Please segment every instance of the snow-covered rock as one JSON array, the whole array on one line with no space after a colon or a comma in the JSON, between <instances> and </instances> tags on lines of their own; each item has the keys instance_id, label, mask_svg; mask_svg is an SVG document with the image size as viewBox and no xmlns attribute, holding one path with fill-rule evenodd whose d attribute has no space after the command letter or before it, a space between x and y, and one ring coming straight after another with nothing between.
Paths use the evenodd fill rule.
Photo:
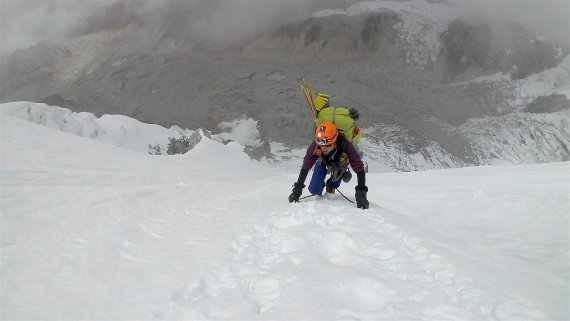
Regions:
<instances>
[{"instance_id":1,"label":"snow-covered rock","mask_svg":"<svg viewBox=\"0 0 570 321\"><path fill-rule=\"evenodd\" d=\"M464 135L472 141L474 151L482 163L491 163L497 160L508 161L514 164L535 163L566 161L570 160L570 109L553 113L514 113L498 117L488 117L477 119L473 119L462 125L457 130L458 135Z\"/></svg>"}]
</instances>

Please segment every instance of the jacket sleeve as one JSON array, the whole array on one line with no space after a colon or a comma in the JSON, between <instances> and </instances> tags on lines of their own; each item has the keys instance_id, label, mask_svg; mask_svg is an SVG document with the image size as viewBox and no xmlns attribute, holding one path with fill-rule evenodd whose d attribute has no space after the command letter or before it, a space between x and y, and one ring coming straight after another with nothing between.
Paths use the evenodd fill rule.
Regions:
<instances>
[{"instance_id":1,"label":"jacket sleeve","mask_svg":"<svg viewBox=\"0 0 570 321\"><path fill-rule=\"evenodd\" d=\"M305 156L303 162L302 168L301 168L297 182L298 184L303 185L305 181L309 171L315 163L318 158L319 157L315 154L315 150L317 146L315 142L312 142L312 143L308 148Z\"/></svg>"},{"instance_id":2,"label":"jacket sleeve","mask_svg":"<svg viewBox=\"0 0 570 321\"><path fill-rule=\"evenodd\" d=\"M347 141L345 141L345 145L343 147L349 159L350 164L355 173L357 173L363 172L364 174L364 165L360 157L351 143Z\"/></svg>"},{"instance_id":3,"label":"jacket sleeve","mask_svg":"<svg viewBox=\"0 0 570 321\"><path fill-rule=\"evenodd\" d=\"M303 161L302 169L307 171L308 172L313 166L316 162L319 156L315 154L315 151L317 147L317 144L313 141L308 148L306 152L306 154Z\"/></svg>"},{"instance_id":4,"label":"jacket sleeve","mask_svg":"<svg viewBox=\"0 0 570 321\"><path fill-rule=\"evenodd\" d=\"M350 164L354 171L357 175L357 189L361 188L361 189L366 187L366 181L364 165L359 155L353 145L349 142L347 142L347 148L345 149L349 159Z\"/></svg>"}]
</instances>

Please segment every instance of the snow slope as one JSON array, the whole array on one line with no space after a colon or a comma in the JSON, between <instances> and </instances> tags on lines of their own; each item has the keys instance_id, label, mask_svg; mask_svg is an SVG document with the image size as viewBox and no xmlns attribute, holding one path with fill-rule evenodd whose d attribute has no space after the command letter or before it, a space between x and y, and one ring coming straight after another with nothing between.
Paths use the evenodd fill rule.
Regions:
<instances>
[{"instance_id":1,"label":"snow slope","mask_svg":"<svg viewBox=\"0 0 570 321\"><path fill-rule=\"evenodd\" d=\"M251 161L236 142L226 145L204 138L188 155L152 156L73 135L0 114L1 198L0 318L7 320L51 319L131 320L170 319L252 319L521 320L565 320L569 318L569 224L570 163L454 169L410 173L368 174L370 209L364 212L337 195L306 199L295 205L286 200L301 163L276 166ZM340 189L352 198L354 181Z\"/></svg>"}]
</instances>

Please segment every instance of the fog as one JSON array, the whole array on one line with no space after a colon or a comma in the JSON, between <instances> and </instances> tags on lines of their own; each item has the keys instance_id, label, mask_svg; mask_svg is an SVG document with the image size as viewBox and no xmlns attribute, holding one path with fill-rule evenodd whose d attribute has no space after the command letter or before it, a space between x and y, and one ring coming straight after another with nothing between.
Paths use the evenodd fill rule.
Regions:
<instances>
[{"instance_id":1,"label":"fog","mask_svg":"<svg viewBox=\"0 0 570 321\"><path fill-rule=\"evenodd\" d=\"M20 48L26 48L41 41L60 40L71 35L81 34L96 27L118 27L121 19L126 24L133 21L144 27L157 29L171 36L204 39L221 43L238 41L279 24L306 18L314 11L331 6L336 7L346 7L356 1L350 0L163 0L159 1L153 0L52 0L48 1L38 0L23 1L17 0L0 0L0 53L5 54Z\"/></svg>"},{"instance_id":2,"label":"fog","mask_svg":"<svg viewBox=\"0 0 570 321\"><path fill-rule=\"evenodd\" d=\"M12 0L0 0L0 52L3 54L9 53L17 49L23 49L42 41L49 41L53 39L61 39L67 36L76 29L81 27L89 17L100 14L98 13L112 4L117 0L77 1L51 0L47 1L37 0L16 1Z\"/></svg>"},{"instance_id":3,"label":"fog","mask_svg":"<svg viewBox=\"0 0 570 321\"><path fill-rule=\"evenodd\" d=\"M512 21L535 30L547 37L567 46L570 46L570 0L473 0L469 1L461 0L451 0L447 2L462 8L474 18L487 23L492 23Z\"/></svg>"},{"instance_id":4,"label":"fog","mask_svg":"<svg viewBox=\"0 0 570 321\"><path fill-rule=\"evenodd\" d=\"M167 0L163 1L143 0L88 0L80 1L58 0L0 0L0 53L5 54L20 48L26 48L40 41L49 41L53 39L63 39L67 36L86 33L99 27L117 27L124 23L134 22L147 27L158 28L172 36L205 39L213 42L224 43L238 42L258 32L269 30L278 24L309 17L312 12L325 8L345 8L358 1L348 0L209 0ZM463 8L468 12L489 22L514 21L530 27L559 42L570 45L570 0L501 0L473 1L442 0Z\"/></svg>"}]
</instances>

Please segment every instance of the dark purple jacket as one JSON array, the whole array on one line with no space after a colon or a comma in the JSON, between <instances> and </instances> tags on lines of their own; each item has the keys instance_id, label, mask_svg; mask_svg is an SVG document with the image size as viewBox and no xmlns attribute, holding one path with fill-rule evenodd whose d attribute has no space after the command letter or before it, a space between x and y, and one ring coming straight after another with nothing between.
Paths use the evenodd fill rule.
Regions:
<instances>
[{"instance_id":1,"label":"dark purple jacket","mask_svg":"<svg viewBox=\"0 0 570 321\"><path fill-rule=\"evenodd\" d=\"M348 157L350 165L355 173L365 172L364 165L354 147L345 137L342 133L340 133L336 143L337 147L336 154L326 155L323 154L319 155L316 152L318 146L314 140L307 150L305 157L304 157L302 169L309 171L320 158L324 164L332 167L332 169L337 169L341 166L338 161L338 157L344 152Z\"/></svg>"}]
</instances>

